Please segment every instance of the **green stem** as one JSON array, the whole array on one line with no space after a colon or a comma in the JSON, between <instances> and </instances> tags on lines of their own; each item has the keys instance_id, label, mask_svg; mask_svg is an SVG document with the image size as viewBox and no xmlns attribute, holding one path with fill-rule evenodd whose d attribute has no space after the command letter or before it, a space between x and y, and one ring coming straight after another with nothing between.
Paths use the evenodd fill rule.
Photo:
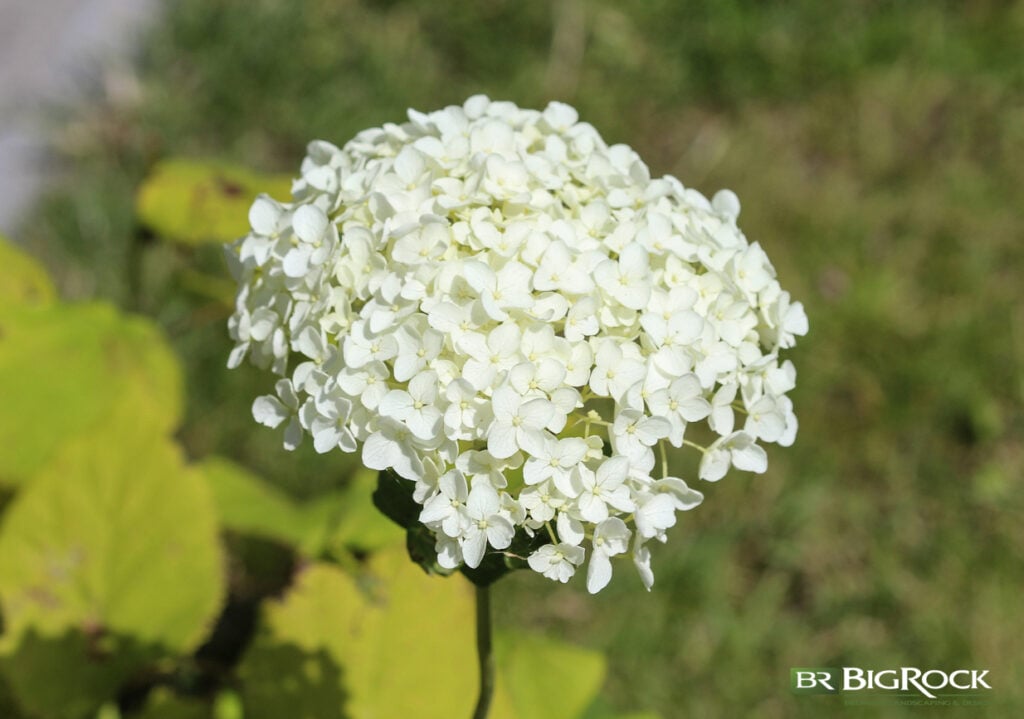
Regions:
<instances>
[{"instance_id":1,"label":"green stem","mask_svg":"<svg viewBox=\"0 0 1024 719\"><path fill-rule=\"evenodd\" d=\"M495 682L495 669L492 642L492 626L490 606L490 591L489 586L475 586L476 606L477 649L480 675L480 689L477 704L471 719L486 719L490 708Z\"/></svg>"}]
</instances>

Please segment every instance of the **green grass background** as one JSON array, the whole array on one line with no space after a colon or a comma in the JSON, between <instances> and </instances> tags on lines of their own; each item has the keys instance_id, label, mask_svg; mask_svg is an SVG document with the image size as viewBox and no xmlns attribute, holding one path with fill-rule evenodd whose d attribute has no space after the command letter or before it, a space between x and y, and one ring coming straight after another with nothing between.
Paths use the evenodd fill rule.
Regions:
<instances>
[{"instance_id":1,"label":"green grass background","mask_svg":"<svg viewBox=\"0 0 1024 719\"><path fill-rule=\"evenodd\" d=\"M217 248L184 251L154 241L141 256L132 249L141 232L132 206L136 188L156 160L180 155L224 159L264 171L293 172L312 137L342 143L363 127L401 120L407 107L432 110L479 92L536 108L554 98L572 103L610 141L633 144L657 175L670 173L707 194L729 186L742 200L741 228L773 258L783 285L805 304L812 330L790 355L799 370L793 397L802 426L794 448L772 448L766 476L735 473L705 490L706 503L682 520L655 554L656 586L648 595L625 562L609 589L591 598L579 582L560 588L526 572L496 586L500 626L542 630L609 653L608 704L620 710L655 710L665 717L903 716L923 710L840 708L835 698L790 695L790 666L988 668L994 689L987 708L934 710L958 716L1017 716L1024 708L1024 415L1024 219L1024 4L1004 2L724 1L299 0L179 0L142 44L134 73L106 85L98 98L56 112L53 138L66 160L63 182L41 203L18 237L55 272L65 298L103 297L158 319L184 360L189 394L182 440L195 457L215 452L236 458L303 498L345 481L345 458L283 453L275 437L250 421L249 404L270 382L255 371L226 372L226 311L197 292L195 273L224 274Z\"/></svg>"}]
</instances>

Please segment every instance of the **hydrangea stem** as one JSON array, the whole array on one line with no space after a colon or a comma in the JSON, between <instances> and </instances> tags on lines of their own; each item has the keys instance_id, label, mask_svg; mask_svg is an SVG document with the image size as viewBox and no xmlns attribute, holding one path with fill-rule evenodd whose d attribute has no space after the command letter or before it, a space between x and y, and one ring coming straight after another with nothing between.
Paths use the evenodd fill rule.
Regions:
<instances>
[{"instance_id":1,"label":"hydrangea stem","mask_svg":"<svg viewBox=\"0 0 1024 719\"><path fill-rule=\"evenodd\" d=\"M492 642L492 625L490 605L490 587L477 585L475 589L476 607L477 650L480 675L480 687L478 699L472 719L486 719L489 711L494 689L495 679L495 669Z\"/></svg>"}]
</instances>

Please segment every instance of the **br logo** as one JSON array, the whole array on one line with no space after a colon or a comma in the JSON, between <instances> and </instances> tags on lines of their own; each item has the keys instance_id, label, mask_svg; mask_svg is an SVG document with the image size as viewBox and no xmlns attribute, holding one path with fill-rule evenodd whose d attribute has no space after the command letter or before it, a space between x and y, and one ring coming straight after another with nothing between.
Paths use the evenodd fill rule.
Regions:
<instances>
[{"instance_id":1,"label":"br logo","mask_svg":"<svg viewBox=\"0 0 1024 719\"><path fill-rule=\"evenodd\" d=\"M791 668L791 689L794 694L834 694L839 692L842 687L842 669L817 667L815 668Z\"/></svg>"}]
</instances>

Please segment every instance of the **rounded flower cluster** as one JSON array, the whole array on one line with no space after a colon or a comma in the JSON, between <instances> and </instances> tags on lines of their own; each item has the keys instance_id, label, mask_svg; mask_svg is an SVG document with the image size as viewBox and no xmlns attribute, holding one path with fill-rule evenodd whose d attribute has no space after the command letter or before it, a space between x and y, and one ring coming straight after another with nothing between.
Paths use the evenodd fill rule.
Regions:
<instances>
[{"instance_id":1,"label":"rounded flower cluster","mask_svg":"<svg viewBox=\"0 0 1024 719\"><path fill-rule=\"evenodd\" d=\"M786 393L795 386L795 368L778 354L808 329L804 309L780 288L768 256L737 229L738 199L727 190L708 200L673 177L655 178L627 145L609 145L566 104L552 103L541 113L476 95L463 104L361 132L341 149L322 140L310 144L289 204L262 195L250 208L251 232L227 251L240 288L229 331L236 343L228 366L249 360L279 376L274 394L256 398L252 413L262 425L284 428L284 446L292 450L309 433L317 451L360 451L365 467L392 471L413 484L421 522L434 533L439 565L477 567L487 552L508 550L517 532L535 537L529 567L564 583L586 562L588 590L598 592L611 578L613 557L630 555L645 586L653 584L648 541L663 541L678 512L696 507L704 497L671 471L668 446L700 452L699 479L716 481L732 467L762 473L768 464L762 443L792 444L798 425ZM705 424L706 447L686 435L693 423Z\"/></svg>"}]
</instances>

